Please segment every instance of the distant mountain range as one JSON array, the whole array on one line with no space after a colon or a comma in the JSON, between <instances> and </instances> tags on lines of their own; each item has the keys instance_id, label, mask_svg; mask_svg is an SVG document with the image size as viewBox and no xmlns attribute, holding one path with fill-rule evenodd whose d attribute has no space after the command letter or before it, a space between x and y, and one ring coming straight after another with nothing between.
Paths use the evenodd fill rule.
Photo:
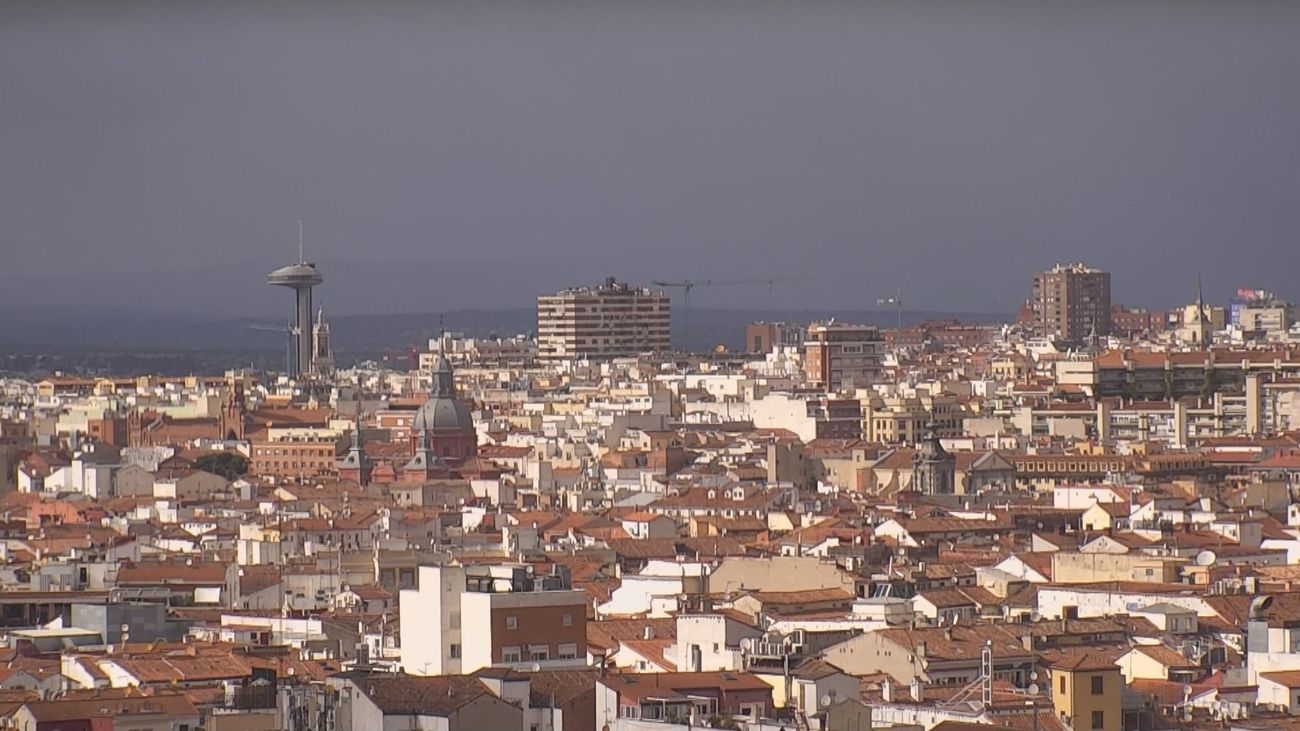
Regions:
<instances>
[{"instance_id":1,"label":"distant mountain range","mask_svg":"<svg viewBox=\"0 0 1300 731\"><path fill-rule=\"evenodd\" d=\"M247 318L213 319L200 316L159 314L102 309L65 308L0 312L0 369L23 372L40 371L40 363L50 361L50 369L103 371L106 358L125 367L163 371L200 367L211 368L253 365L274 368L282 364L288 337L269 328L282 328L284 322ZM461 309L441 313L365 315L327 315L340 363L405 354L413 345L421 348L444 327L448 331L479 337L531 334L537 327L533 308L493 309ZM741 346L746 323L757 321L784 321L800 323L831 319L890 327L896 323L896 313L889 311L755 311L700 308L690 311L690 347L703 350L721 344L733 349ZM983 313L903 312L904 325L932 319L956 319L973 324L1009 321L1009 316ZM684 336L681 313L674 313L674 342L680 345ZM185 354L203 354L202 358L180 357Z\"/></svg>"}]
</instances>

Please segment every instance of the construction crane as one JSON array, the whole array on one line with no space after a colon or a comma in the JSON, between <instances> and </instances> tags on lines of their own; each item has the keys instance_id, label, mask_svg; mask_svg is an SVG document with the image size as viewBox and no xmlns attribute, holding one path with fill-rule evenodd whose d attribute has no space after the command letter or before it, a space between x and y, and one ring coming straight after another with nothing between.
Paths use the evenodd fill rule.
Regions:
<instances>
[{"instance_id":1,"label":"construction crane","mask_svg":"<svg viewBox=\"0 0 1300 731\"><path fill-rule=\"evenodd\" d=\"M298 329L292 323L285 325L265 325L258 323L251 323L243 326L247 330L262 330L269 333L281 333L288 337L285 352L285 373L294 373L294 357L296 353L294 349L294 342L298 335Z\"/></svg>"},{"instance_id":2,"label":"construction crane","mask_svg":"<svg viewBox=\"0 0 1300 731\"><path fill-rule=\"evenodd\" d=\"M682 310L683 338L687 350L690 350L690 296L693 289L699 286L730 286L764 284L771 285L784 282L797 281L797 277L773 277L769 278L723 279L685 280L675 282L661 281L653 281L652 285L663 288L675 288L683 290L683 306Z\"/></svg>"}]
</instances>

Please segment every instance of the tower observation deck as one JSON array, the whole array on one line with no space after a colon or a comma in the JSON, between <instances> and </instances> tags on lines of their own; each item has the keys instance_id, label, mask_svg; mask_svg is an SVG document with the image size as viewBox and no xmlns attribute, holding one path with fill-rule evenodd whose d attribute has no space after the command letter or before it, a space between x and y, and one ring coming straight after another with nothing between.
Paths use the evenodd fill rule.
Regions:
<instances>
[{"instance_id":1,"label":"tower observation deck","mask_svg":"<svg viewBox=\"0 0 1300 731\"><path fill-rule=\"evenodd\" d=\"M315 264L304 260L302 241L302 222L299 220L299 262L273 270L267 276L267 285L291 288L295 293L295 307L290 329L293 345L290 349L288 375L295 377L300 376L308 370L312 361L313 345L313 288L323 283L323 277Z\"/></svg>"}]
</instances>

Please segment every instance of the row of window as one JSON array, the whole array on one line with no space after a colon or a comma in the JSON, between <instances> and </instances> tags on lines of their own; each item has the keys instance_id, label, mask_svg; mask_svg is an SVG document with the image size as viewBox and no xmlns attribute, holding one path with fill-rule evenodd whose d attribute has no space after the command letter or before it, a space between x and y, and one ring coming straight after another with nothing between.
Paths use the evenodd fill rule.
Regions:
<instances>
[{"instance_id":1,"label":"row of window","mask_svg":"<svg viewBox=\"0 0 1300 731\"><path fill-rule=\"evenodd\" d=\"M1077 472L1094 473L1102 471L1121 471L1124 465L1120 462L1108 462L1104 463L1094 462L1043 462L1036 461L1032 462L1018 462L1017 470L1023 472Z\"/></svg>"},{"instance_id":2,"label":"row of window","mask_svg":"<svg viewBox=\"0 0 1300 731\"><path fill-rule=\"evenodd\" d=\"M511 630L517 629L518 625L518 621L516 616L510 615L505 617L505 625L506 629ZM569 627L573 626L573 615L569 613L564 613L562 616L562 625L565 627Z\"/></svg>"},{"instance_id":3,"label":"row of window","mask_svg":"<svg viewBox=\"0 0 1300 731\"><path fill-rule=\"evenodd\" d=\"M501 651L501 663L518 663L526 661L540 662L551 660L549 645L529 645L525 647L519 646L502 646ZM577 645L573 643L562 643L557 646L555 658L561 660L571 660L577 658ZM458 657L459 647L453 644L454 652L453 657Z\"/></svg>"}]
</instances>

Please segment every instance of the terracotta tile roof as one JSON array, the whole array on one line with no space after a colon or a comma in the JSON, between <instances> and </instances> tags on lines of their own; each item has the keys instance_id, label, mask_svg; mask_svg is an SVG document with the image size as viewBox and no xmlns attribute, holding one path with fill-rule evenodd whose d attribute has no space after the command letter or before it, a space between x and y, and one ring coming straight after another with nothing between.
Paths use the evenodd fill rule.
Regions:
<instances>
[{"instance_id":1,"label":"terracotta tile roof","mask_svg":"<svg viewBox=\"0 0 1300 731\"><path fill-rule=\"evenodd\" d=\"M677 672L676 663L667 657L666 653L676 645L676 640L655 638L648 640L641 639L635 640L627 640L622 643L623 646L670 672Z\"/></svg>"},{"instance_id":2,"label":"terracotta tile roof","mask_svg":"<svg viewBox=\"0 0 1300 731\"><path fill-rule=\"evenodd\" d=\"M1019 638L1002 626L986 624L977 624L943 628L891 628L878 631L883 639L910 650L918 647L918 643L925 643L925 658L944 660L978 660L986 643L991 640L995 655L1002 657L1018 657L1030 655Z\"/></svg>"},{"instance_id":3,"label":"terracotta tile roof","mask_svg":"<svg viewBox=\"0 0 1300 731\"><path fill-rule=\"evenodd\" d=\"M1198 668L1198 664L1188 659L1180 653L1162 645L1138 645L1133 649L1151 658L1167 668L1181 669Z\"/></svg>"},{"instance_id":4,"label":"terracotta tile roof","mask_svg":"<svg viewBox=\"0 0 1300 731\"><path fill-rule=\"evenodd\" d=\"M426 715L447 717L463 706L485 695L492 695L479 679L469 676L453 676L361 675L345 674L385 715Z\"/></svg>"},{"instance_id":5,"label":"terracotta tile roof","mask_svg":"<svg viewBox=\"0 0 1300 731\"><path fill-rule=\"evenodd\" d=\"M573 670L546 670L527 673L530 683L531 707L560 707L585 694L594 691L596 680L601 676L598 669L575 669Z\"/></svg>"},{"instance_id":6,"label":"terracotta tile roof","mask_svg":"<svg viewBox=\"0 0 1300 731\"><path fill-rule=\"evenodd\" d=\"M1260 673L1261 676L1275 683L1291 689L1300 688L1300 670L1291 670L1289 671L1282 671L1266 672Z\"/></svg>"},{"instance_id":7,"label":"terracotta tile roof","mask_svg":"<svg viewBox=\"0 0 1300 731\"><path fill-rule=\"evenodd\" d=\"M766 605L778 605L801 604L829 602L851 602L854 598L853 592L838 588L825 588L800 591L750 591L745 593Z\"/></svg>"},{"instance_id":8,"label":"terracotta tile roof","mask_svg":"<svg viewBox=\"0 0 1300 731\"><path fill-rule=\"evenodd\" d=\"M1152 699L1160 706L1175 706L1184 703L1184 683L1180 682L1158 679L1135 679L1128 684L1130 690ZM1205 684L1193 684L1191 698L1215 689Z\"/></svg>"},{"instance_id":9,"label":"terracotta tile roof","mask_svg":"<svg viewBox=\"0 0 1300 731\"><path fill-rule=\"evenodd\" d=\"M599 683L614 690L624 699L687 697L693 695L692 691L720 691L724 693L751 691L772 691L771 686L753 674L740 672L702 672L698 673L674 673L628 674L609 675L600 679Z\"/></svg>"},{"instance_id":10,"label":"terracotta tile roof","mask_svg":"<svg viewBox=\"0 0 1300 731\"><path fill-rule=\"evenodd\" d=\"M162 714L171 719L196 717L199 713L186 697L180 694L168 694L143 697L85 699L71 700L66 698L57 700L32 702L25 706L38 723L74 721L90 719Z\"/></svg>"},{"instance_id":11,"label":"terracotta tile roof","mask_svg":"<svg viewBox=\"0 0 1300 731\"><path fill-rule=\"evenodd\" d=\"M603 620L586 622L586 631L588 643L612 650L623 642L644 639L645 630L649 628L655 638L672 639L676 638L676 620L671 618L650 618L639 620Z\"/></svg>"}]
</instances>

